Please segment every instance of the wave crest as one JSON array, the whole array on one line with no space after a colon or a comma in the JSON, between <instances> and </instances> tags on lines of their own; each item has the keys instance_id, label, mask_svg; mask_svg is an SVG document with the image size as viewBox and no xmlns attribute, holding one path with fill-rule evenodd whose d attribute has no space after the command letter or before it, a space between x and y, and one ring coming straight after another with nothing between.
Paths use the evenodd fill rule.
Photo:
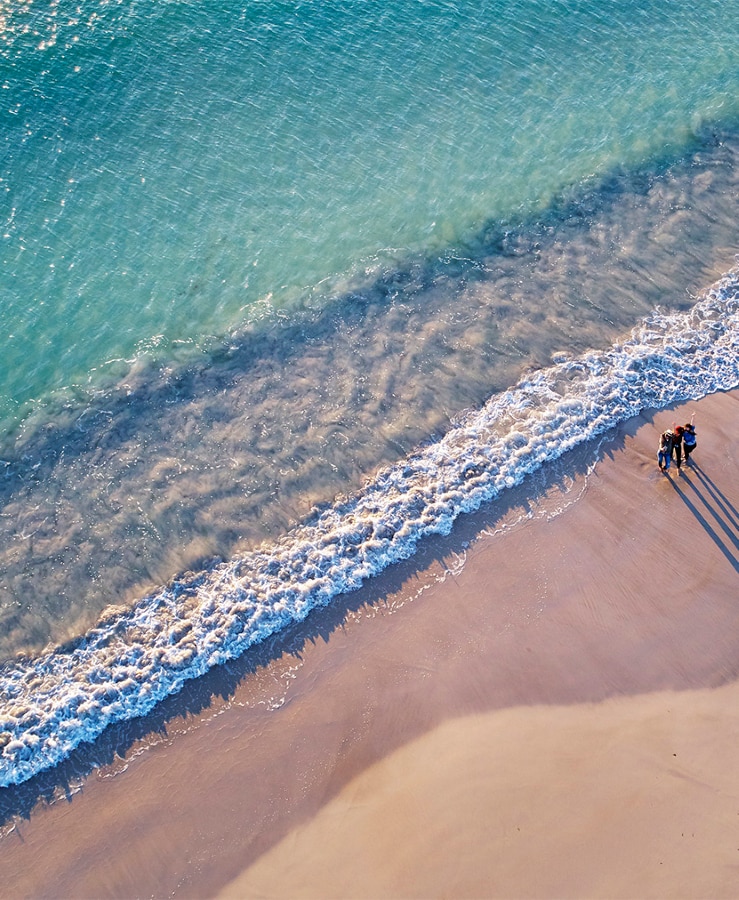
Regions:
<instances>
[{"instance_id":1,"label":"wave crest","mask_svg":"<svg viewBox=\"0 0 739 900\"><path fill-rule=\"evenodd\" d=\"M412 555L423 536L448 533L459 514L474 511L545 464L647 408L657 408L739 385L739 271L725 274L687 313L653 313L631 332L630 337L602 352L593 351L573 359L561 357L555 365L533 373L457 422L443 438L379 472L358 493L339 500L287 534L274 545L184 576L139 601L133 608L114 613L71 645L5 666L0 673L0 685L5 701L0 714L0 786L18 784L67 757L82 742L95 740L110 723L141 716L188 681L225 662L340 595L353 590L391 564Z\"/></svg>"}]
</instances>

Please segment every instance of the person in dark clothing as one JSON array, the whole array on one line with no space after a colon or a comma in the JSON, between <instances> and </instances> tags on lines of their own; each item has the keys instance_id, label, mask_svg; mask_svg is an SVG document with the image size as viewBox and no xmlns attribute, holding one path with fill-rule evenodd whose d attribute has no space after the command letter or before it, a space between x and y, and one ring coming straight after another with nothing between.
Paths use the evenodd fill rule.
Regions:
<instances>
[{"instance_id":1,"label":"person in dark clothing","mask_svg":"<svg viewBox=\"0 0 739 900\"><path fill-rule=\"evenodd\" d=\"M689 463L690 454L695 450L697 444L696 431L691 418L691 423L687 423L684 427L683 440L686 465Z\"/></svg>"},{"instance_id":2,"label":"person in dark clothing","mask_svg":"<svg viewBox=\"0 0 739 900\"><path fill-rule=\"evenodd\" d=\"M671 456L674 456L677 468L680 471L682 463L682 450L684 431L683 426L677 426L673 423Z\"/></svg>"}]
</instances>

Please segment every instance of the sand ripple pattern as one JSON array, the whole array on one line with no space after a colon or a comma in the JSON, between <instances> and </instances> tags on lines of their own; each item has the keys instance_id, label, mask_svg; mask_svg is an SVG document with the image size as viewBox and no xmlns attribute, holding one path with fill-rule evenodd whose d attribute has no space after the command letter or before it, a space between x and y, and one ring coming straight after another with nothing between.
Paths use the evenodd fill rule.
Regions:
<instances>
[{"instance_id":1,"label":"sand ripple pattern","mask_svg":"<svg viewBox=\"0 0 739 900\"><path fill-rule=\"evenodd\" d=\"M82 742L95 740L109 724L146 714L156 703L217 664L224 663L342 593L351 591L396 561L410 556L423 536L448 533L459 514L474 511L561 454L649 407L657 408L739 385L739 271L726 274L689 312L650 314L626 339L605 350L557 360L462 419L442 438L379 472L361 491L338 501L288 533L274 545L181 577L139 601L133 608L110 615L74 644L5 666L0 675L4 703L0 715L0 786L18 784L61 761Z\"/></svg>"}]
</instances>

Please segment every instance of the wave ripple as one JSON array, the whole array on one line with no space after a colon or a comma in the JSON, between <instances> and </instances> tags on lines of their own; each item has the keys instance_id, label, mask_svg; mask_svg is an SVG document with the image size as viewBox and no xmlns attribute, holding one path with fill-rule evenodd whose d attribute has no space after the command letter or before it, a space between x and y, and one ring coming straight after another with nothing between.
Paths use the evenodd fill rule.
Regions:
<instances>
[{"instance_id":1,"label":"wave ripple","mask_svg":"<svg viewBox=\"0 0 739 900\"><path fill-rule=\"evenodd\" d=\"M355 495L341 499L286 535L271 548L258 550L196 573L188 573L139 601L133 608L111 614L76 642L31 659L19 659L0 670L0 687L4 700L0 715L0 786L16 785L63 760L80 743L96 739L109 724L144 715L158 702L212 667L229 660L342 593L352 591L391 564L411 555L424 535L448 534L460 513L474 511L546 463L647 408L657 408L739 385L739 270L724 275L689 312L650 314L626 339L601 352L592 351L574 359L561 357L553 366L537 371L458 421L443 438L378 473Z\"/></svg>"}]
</instances>

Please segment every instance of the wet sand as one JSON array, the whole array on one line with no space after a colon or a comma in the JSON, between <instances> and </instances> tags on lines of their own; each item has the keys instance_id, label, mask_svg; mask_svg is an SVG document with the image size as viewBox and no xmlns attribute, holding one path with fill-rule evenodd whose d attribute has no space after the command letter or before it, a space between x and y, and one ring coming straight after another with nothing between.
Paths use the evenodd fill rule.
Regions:
<instances>
[{"instance_id":1,"label":"wet sand","mask_svg":"<svg viewBox=\"0 0 739 900\"><path fill-rule=\"evenodd\" d=\"M592 446L568 458L568 469L546 487L534 481L513 497L502 520L497 506L465 519L448 539L427 542L419 555L347 599L344 609L314 616L294 649L228 687L199 715L173 716L151 737L132 744L125 759L95 771L69 799L36 806L0 844L2 895L10 897L209 897L732 897L739 883L739 776L735 767L739 658L739 391L630 420L599 449L600 461L591 469ZM694 466L665 478L656 467L657 434L674 420L684 422L695 412L699 439Z\"/></svg>"}]
</instances>

